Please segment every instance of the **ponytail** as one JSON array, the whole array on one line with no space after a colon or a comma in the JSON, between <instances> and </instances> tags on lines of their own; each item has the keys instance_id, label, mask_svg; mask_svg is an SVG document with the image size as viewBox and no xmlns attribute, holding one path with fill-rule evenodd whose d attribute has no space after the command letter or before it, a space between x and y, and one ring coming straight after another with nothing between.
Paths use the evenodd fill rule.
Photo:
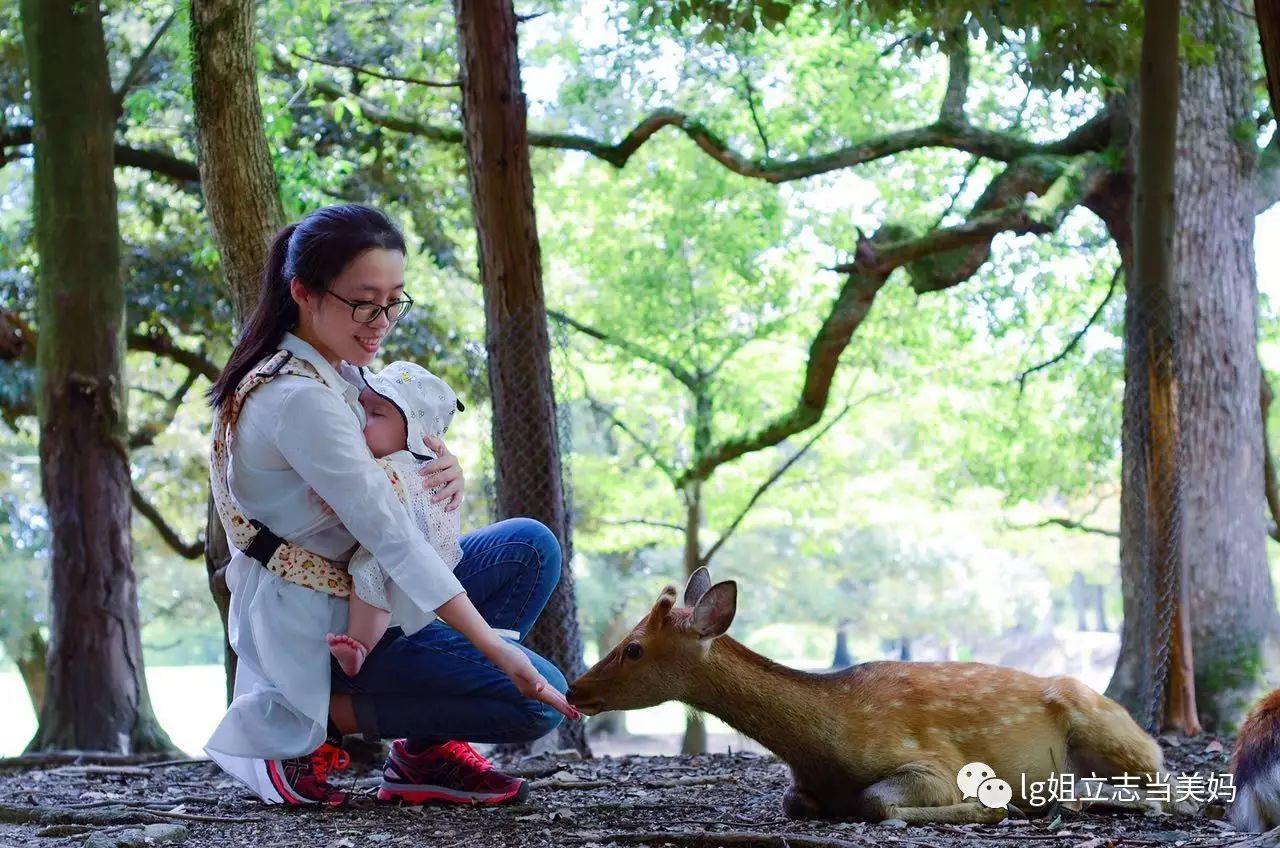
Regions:
<instances>
[{"instance_id":1,"label":"ponytail","mask_svg":"<svg viewBox=\"0 0 1280 848\"><path fill-rule=\"evenodd\" d=\"M273 237L261 278L260 295L256 306L242 331L235 347L220 376L209 391L212 406L216 409L229 400L239 384L255 365L278 348L286 333L297 325L298 317L298 306L291 296L290 283L292 276L287 271L291 239L299 224L295 223L285 227Z\"/></svg>"}]
</instances>

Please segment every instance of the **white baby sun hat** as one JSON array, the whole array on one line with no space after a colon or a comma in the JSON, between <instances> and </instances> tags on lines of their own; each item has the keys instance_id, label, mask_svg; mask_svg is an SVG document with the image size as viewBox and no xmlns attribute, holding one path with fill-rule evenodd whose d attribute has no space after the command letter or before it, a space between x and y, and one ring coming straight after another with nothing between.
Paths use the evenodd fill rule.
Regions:
<instances>
[{"instance_id":1,"label":"white baby sun hat","mask_svg":"<svg viewBox=\"0 0 1280 848\"><path fill-rule=\"evenodd\" d=\"M415 363L399 361L390 364L375 374L362 369L362 375L369 388L393 404L400 411L406 422L407 436L406 449L420 458L434 459L434 453L424 444L424 436L431 435L441 439L446 433L456 411L463 411L465 407L448 384L440 378Z\"/></svg>"}]
</instances>

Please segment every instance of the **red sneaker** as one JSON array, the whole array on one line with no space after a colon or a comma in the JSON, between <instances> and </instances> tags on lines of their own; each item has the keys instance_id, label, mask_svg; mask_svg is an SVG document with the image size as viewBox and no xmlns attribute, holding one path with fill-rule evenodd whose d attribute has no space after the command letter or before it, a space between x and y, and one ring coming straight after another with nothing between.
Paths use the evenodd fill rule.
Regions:
<instances>
[{"instance_id":1,"label":"red sneaker","mask_svg":"<svg viewBox=\"0 0 1280 848\"><path fill-rule=\"evenodd\" d=\"M512 801L523 801L529 792L525 781L497 771L489 761L464 742L449 742L434 746L418 754L409 753L403 740L395 740L385 764L382 782L377 794L380 801L399 801L415 805L431 801L460 804L499 804Z\"/></svg>"},{"instance_id":2,"label":"red sneaker","mask_svg":"<svg viewBox=\"0 0 1280 848\"><path fill-rule=\"evenodd\" d=\"M327 742L311 754L291 759L266 761L266 770L272 786L280 796L280 802L289 805L323 804L330 806L340 806L348 800L346 793L332 787L327 779L331 771L342 771L350 766L350 758L346 751Z\"/></svg>"}]
</instances>

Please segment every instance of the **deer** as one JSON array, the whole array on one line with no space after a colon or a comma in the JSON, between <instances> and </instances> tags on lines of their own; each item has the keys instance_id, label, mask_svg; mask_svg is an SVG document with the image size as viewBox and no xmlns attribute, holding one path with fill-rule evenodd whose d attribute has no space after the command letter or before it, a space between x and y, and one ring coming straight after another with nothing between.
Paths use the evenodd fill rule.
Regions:
<instances>
[{"instance_id":1,"label":"deer","mask_svg":"<svg viewBox=\"0 0 1280 848\"><path fill-rule=\"evenodd\" d=\"M896 819L908 823L995 824L1008 816L1045 814L1052 804L1028 789L1061 774L1131 779L1147 787L1161 779L1162 750L1121 705L1070 677L1039 677L1015 669L973 662L874 661L832 672L805 672L773 662L726 635L737 610L737 585L733 580L712 584L707 568L698 568L689 578L679 608L675 586L666 586L648 613L619 644L570 685L567 699L584 714L644 708L675 699L713 715L766 747L790 768L792 783L782 796L782 809L788 818L843 818L875 823ZM985 796L972 785L980 777L1005 780L1009 789ZM1116 785L1098 797L1132 809L1120 799Z\"/></svg>"}]
</instances>

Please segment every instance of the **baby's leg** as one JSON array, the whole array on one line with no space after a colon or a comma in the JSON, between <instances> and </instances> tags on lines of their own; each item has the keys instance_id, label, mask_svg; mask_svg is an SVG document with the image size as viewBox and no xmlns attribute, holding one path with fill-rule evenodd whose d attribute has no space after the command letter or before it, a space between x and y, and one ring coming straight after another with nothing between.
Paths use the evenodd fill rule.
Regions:
<instances>
[{"instance_id":1,"label":"baby's leg","mask_svg":"<svg viewBox=\"0 0 1280 848\"><path fill-rule=\"evenodd\" d=\"M350 677L357 675L370 650L379 642L386 631L390 620L390 612L366 602L353 593L349 599L348 629L346 635L329 634L327 640L331 651L345 674Z\"/></svg>"}]
</instances>

